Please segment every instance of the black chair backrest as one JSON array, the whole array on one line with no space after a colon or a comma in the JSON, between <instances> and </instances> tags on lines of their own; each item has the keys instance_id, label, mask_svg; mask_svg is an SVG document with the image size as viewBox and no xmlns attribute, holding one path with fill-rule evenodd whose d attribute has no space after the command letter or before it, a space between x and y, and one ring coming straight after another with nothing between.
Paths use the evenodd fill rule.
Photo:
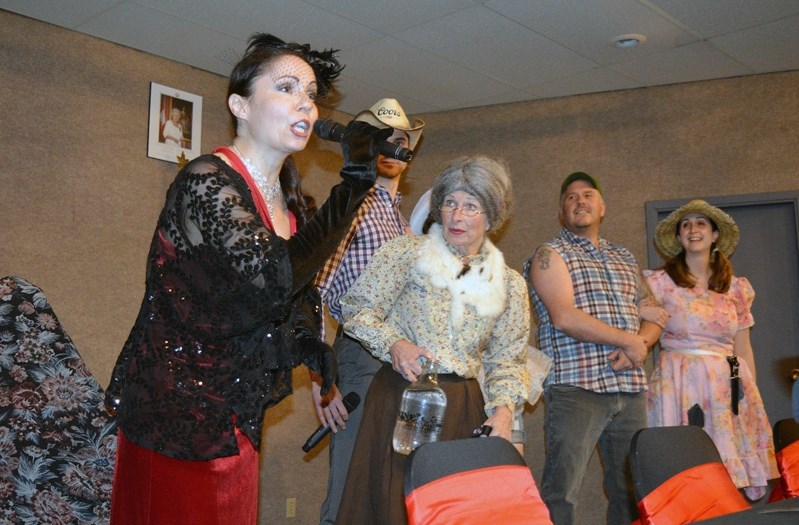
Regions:
<instances>
[{"instance_id":1,"label":"black chair backrest","mask_svg":"<svg viewBox=\"0 0 799 525\"><path fill-rule=\"evenodd\" d=\"M409 456L404 468L404 491L406 496L416 488L429 482L452 474L494 466L503 465L526 465L525 461L516 449L508 440L498 437L484 437L457 440L441 441L423 444L413 451Z\"/></svg>"},{"instance_id":2,"label":"black chair backrest","mask_svg":"<svg viewBox=\"0 0 799 525\"><path fill-rule=\"evenodd\" d=\"M712 440L700 426L675 426L673 427L655 427L642 429L635 433L631 443L630 460L636 500L640 501L669 478L689 468L706 463L721 462L719 453Z\"/></svg>"},{"instance_id":3,"label":"black chair backrest","mask_svg":"<svg viewBox=\"0 0 799 525\"><path fill-rule=\"evenodd\" d=\"M798 422L792 418L778 420L774 427L773 432L775 451L778 452L787 446L799 440L799 422Z\"/></svg>"}]
</instances>

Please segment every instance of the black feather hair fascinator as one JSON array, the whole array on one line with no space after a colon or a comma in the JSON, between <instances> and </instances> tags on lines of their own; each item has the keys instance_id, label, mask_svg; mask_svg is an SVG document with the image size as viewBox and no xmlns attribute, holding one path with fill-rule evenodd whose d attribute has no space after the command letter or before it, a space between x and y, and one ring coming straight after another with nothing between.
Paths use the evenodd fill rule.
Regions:
<instances>
[{"instance_id":1,"label":"black feather hair fascinator","mask_svg":"<svg viewBox=\"0 0 799 525\"><path fill-rule=\"evenodd\" d=\"M307 62L313 70L317 81L318 96L324 97L332 86L332 84L339 76L344 67L335 55L339 50L327 49L321 51L313 50L308 43L302 44L291 42L286 42L276 36L266 33L256 33L250 37L245 57L262 53L273 54L292 54L298 56Z\"/></svg>"}]
</instances>

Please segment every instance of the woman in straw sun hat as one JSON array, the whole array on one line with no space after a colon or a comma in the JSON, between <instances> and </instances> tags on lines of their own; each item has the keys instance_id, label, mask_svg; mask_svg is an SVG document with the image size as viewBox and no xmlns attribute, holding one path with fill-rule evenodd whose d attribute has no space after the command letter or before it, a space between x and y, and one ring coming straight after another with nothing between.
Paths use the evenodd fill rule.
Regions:
<instances>
[{"instance_id":1,"label":"woman in straw sun hat","mask_svg":"<svg viewBox=\"0 0 799 525\"><path fill-rule=\"evenodd\" d=\"M771 430L755 380L755 366L749 333L754 321L750 310L755 294L747 278L734 276L729 258L739 242L739 229L730 215L702 200L692 200L672 213L657 225L654 242L667 262L661 269L643 272L649 285L669 317L660 339L662 351L651 381L648 396L648 418L650 426L668 426L694 424L703 427L713 440L733 481L752 500L765 495L767 480L778 477Z\"/></svg>"}]
</instances>

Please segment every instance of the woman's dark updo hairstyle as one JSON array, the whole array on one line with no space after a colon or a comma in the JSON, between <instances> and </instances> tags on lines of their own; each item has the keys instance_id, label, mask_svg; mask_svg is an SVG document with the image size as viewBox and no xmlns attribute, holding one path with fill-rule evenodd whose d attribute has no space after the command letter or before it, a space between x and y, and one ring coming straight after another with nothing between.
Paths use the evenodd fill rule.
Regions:
<instances>
[{"instance_id":1,"label":"woman's dark updo hairstyle","mask_svg":"<svg viewBox=\"0 0 799 525\"><path fill-rule=\"evenodd\" d=\"M330 49L322 51L312 50L309 44L301 44L286 42L270 34L264 33L256 33L250 37L248 46L243 56L230 73L227 99L234 94L247 98L251 96L253 83L274 60L282 56L289 55L297 56L309 64L313 71L317 82L317 101L327 94L344 67L335 56L336 50ZM289 156L284 163L279 176L284 198L288 208L296 216L298 228L302 226L316 211L315 201L312 197L301 192L299 172L293 159ZM237 119L231 112L233 126L237 131Z\"/></svg>"},{"instance_id":2,"label":"woman's dark updo hairstyle","mask_svg":"<svg viewBox=\"0 0 799 525\"><path fill-rule=\"evenodd\" d=\"M250 37L248 46L243 56L230 73L227 99L235 93L245 98L252 96L252 84L276 58L287 55L297 56L309 64L314 73L317 84L317 100L322 98L329 92L333 82L337 79L344 67L339 62L335 55L338 50L329 49L322 51L316 51L311 49L309 44L300 44L286 42L270 34L262 33L256 33ZM234 115L233 119L234 129L236 126L236 120Z\"/></svg>"},{"instance_id":3,"label":"woman's dark updo hairstyle","mask_svg":"<svg viewBox=\"0 0 799 525\"><path fill-rule=\"evenodd\" d=\"M279 176L283 195L288 209L295 215L297 228L301 227L313 216L317 209L315 200L311 195L303 193L301 188L299 171L293 158L289 155L284 163Z\"/></svg>"}]
</instances>

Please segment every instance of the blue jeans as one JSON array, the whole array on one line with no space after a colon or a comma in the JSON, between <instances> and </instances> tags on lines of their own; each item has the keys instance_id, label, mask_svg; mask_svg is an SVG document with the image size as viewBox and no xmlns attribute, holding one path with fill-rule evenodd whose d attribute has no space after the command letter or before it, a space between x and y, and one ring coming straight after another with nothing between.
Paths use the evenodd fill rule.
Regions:
<instances>
[{"instance_id":1,"label":"blue jeans","mask_svg":"<svg viewBox=\"0 0 799 525\"><path fill-rule=\"evenodd\" d=\"M350 415L346 425L346 429L330 434L329 455L329 474L326 500L322 504L320 515L320 524L334 524L342 496L352 454L366 400L367 392L374 376L383 364L377 359L356 340L344 335L339 335L333 345L339 368L339 376L337 385L343 397L351 392L357 392L361 400L359 405Z\"/></svg>"},{"instance_id":2,"label":"blue jeans","mask_svg":"<svg viewBox=\"0 0 799 525\"><path fill-rule=\"evenodd\" d=\"M634 498L629 460L630 443L634 433L646 425L646 407L644 393L598 393L569 385L553 385L545 391L546 413L545 417L546 439L546 457L542 479L541 494L550 511L552 521L556 525L571 525L575 523L576 510L580 489L589 460L598 443L604 470L604 487L609 499L607 522L611 525L629 525L638 515Z\"/></svg>"}]
</instances>

